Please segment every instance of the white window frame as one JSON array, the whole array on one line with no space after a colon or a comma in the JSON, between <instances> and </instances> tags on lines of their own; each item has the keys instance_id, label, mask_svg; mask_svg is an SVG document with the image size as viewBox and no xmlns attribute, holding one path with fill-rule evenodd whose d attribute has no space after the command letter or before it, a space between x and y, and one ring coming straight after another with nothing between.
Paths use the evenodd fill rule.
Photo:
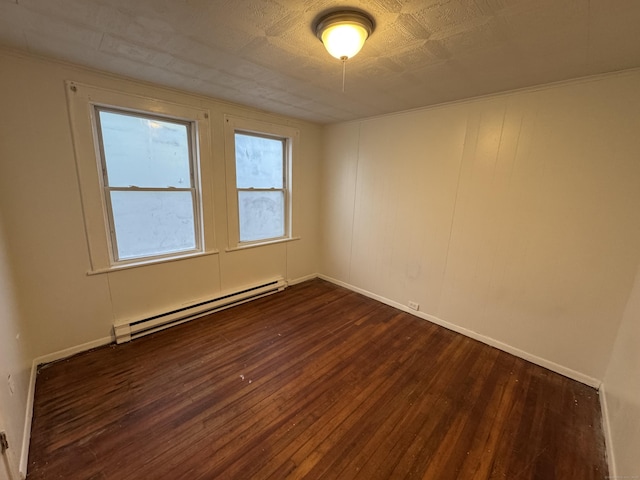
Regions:
<instances>
[{"instance_id":1,"label":"white window frame","mask_svg":"<svg viewBox=\"0 0 640 480\"><path fill-rule=\"evenodd\" d=\"M86 85L68 80L66 86L69 111L74 143L77 170L82 202L83 214L91 264L89 274L134 267L216 253L213 225L213 194L211 186L210 127L208 110ZM196 191L194 206L194 220L197 246L194 250L123 260L117 260L112 227L111 209L108 203L107 186L104 180L103 164L97 117L98 109L146 116L190 125L193 185Z\"/></svg>"},{"instance_id":2,"label":"white window frame","mask_svg":"<svg viewBox=\"0 0 640 480\"><path fill-rule=\"evenodd\" d=\"M225 147L228 225L228 251L295 240L299 238L293 235L293 211L294 205L292 187L292 159L296 156L299 133L297 129L288 126L228 115L225 115ZM267 138L280 139L284 140L284 182L283 186L284 196L284 223L285 231L282 237L240 242L238 193L241 189L237 188L236 173L235 133L253 135Z\"/></svg>"}]
</instances>

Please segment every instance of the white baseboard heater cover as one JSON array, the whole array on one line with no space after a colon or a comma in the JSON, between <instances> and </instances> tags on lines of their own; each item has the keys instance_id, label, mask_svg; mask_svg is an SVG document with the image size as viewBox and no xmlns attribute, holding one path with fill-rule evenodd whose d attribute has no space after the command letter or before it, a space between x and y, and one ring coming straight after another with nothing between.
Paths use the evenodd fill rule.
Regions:
<instances>
[{"instance_id":1,"label":"white baseboard heater cover","mask_svg":"<svg viewBox=\"0 0 640 480\"><path fill-rule=\"evenodd\" d=\"M215 298L198 302L144 318L125 320L114 324L115 341L119 344L192 320L196 318L281 291L287 287L287 283L281 278L277 278L262 283L246 287L232 293L224 294Z\"/></svg>"}]
</instances>

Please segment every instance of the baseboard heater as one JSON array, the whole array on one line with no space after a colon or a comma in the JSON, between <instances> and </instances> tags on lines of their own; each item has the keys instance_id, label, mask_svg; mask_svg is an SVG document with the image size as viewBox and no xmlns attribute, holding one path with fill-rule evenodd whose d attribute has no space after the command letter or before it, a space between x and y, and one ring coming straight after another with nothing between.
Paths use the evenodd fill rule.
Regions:
<instances>
[{"instance_id":1,"label":"baseboard heater","mask_svg":"<svg viewBox=\"0 0 640 480\"><path fill-rule=\"evenodd\" d=\"M169 311L150 316L145 318L125 320L114 324L115 339L118 344L174 326L214 312L218 311L278 292L283 290L288 286L282 278L277 278L262 283L246 287L234 292L222 295L218 297L198 302Z\"/></svg>"}]
</instances>

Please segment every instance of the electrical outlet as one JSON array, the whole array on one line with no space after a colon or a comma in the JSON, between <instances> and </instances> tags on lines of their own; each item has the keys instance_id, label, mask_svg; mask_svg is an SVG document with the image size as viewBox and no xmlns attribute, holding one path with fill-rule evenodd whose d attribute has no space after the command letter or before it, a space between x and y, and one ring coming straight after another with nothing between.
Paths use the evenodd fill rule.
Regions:
<instances>
[{"instance_id":1,"label":"electrical outlet","mask_svg":"<svg viewBox=\"0 0 640 480\"><path fill-rule=\"evenodd\" d=\"M418 311L419 309L419 305L418 303L413 301L409 301L408 304L408 306L410 309Z\"/></svg>"},{"instance_id":2,"label":"electrical outlet","mask_svg":"<svg viewBox=\"0 0 640 480\"><path fill-rule=\"evenodd\" d=\"M7 381L10 394L10 395L14 395L16 387L15 386L15 382L9 373Z\"/></svg>"}]
</instances>

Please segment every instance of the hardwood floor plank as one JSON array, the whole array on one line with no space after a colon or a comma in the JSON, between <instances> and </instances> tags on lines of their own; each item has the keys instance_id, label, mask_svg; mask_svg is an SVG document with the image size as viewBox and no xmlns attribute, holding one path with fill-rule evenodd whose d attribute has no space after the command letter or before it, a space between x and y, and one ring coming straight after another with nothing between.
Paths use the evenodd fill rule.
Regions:
<instances>
[{"instance_id":1,"label":"hardwood floor plank","mask_svg":"<svg viewBox=\"0 0 640 480\"><path fill-rule=\"evenodd\" d=\"M281 410L280 414L286 413L287 418L293 417L297 411L307 407L310 399L314 401L314 395L309 396L309 391L313 386L313 382L319 381L318 385L324 392L329 386L323 377L327 374L324 369L326 365L321 368L316 368L314 372L303 373L298 379L303 379L303 382L297 381L293 384L284 386L285 391L284 394L287 398L291 397L294 398L298 397L305 400L304 406L298 406L292 403L288 400L289 408ZM340 367L347 360L351 363L351 360L340 357L334 357L334 361L328 365L328 372L332 372L336 371L340 372L345 370L346 367ZM364 347L370 339L364 337L361 343ZM386 327L377 334L384 335L386 331ZM291 387L294 391L289 395L285 394ZM334 386L337 378L332 378L332 383ZM359 356L356 350L355 358ZM355 366L357 369L358 365L356 362Z\"/></svg>"},{"instance_id":2,"label":"hardwood floor plank","mask_svg":"<svg viewBox=\"0 0 640 480\"><path fill-rule=\"evenodd\" d=\"M264 298L207 316L126 344L96 349L41 368L37 380L28 479L106 479L110 480L171 479L273 479L446 479L599 480L607 476L597 391L495 349L355 293L320 280L312 280Z\"/></svg>"},{"instance_id":3,"label":"hardwood floor plank","mask_svg":"<svg viewBox=\"0 0 640 480\"><path fill-rule=\"evenodd\" d=\"M284 409L284 403L290 403L290 397L299 396L304 399L309 399L308 389L311 383L323 375L327 365L310 362L314 367L312 371L299 370L295 363L314 356L321 348L327 348L338 341L337 337L326 336L325 341L304 354L301 352L280 365L280 370L284 372L283 375L288 372L295 376L297 382L285 385L277 382L275 388L271 388L269 382L260 380L252 384L252 399L259 403L249 403L243 402L243 407L250 407L245 413L249 418L238 418L232 415L230 421L235 422L242 419L240 428L234 428L235 437L232 445L216 445L216 456L225 457L227 447L236 450L240 447L239 442L246 441L245 434L268 427L274 415L279 415L281 421L296 414ZM204 444L207 449L211 448L210 438L201 438L198 442L190 441L190 448L195 451L194 456L199 455L200 444ZM336 358L327 368L334 369L339 358ZM320 385L325 389L329 386L324 382ZM259 374L252 378L261 378ZM299 395L303 389L305 395ZM230 440L221 437L221 441ZM274 397L275 392L280 394ZM277 381L281 378L277 378L273 381ZM248 375L247 379L253 375ZM178 463L177 468L181 467Z\"/></svg>"}]
</instances>

